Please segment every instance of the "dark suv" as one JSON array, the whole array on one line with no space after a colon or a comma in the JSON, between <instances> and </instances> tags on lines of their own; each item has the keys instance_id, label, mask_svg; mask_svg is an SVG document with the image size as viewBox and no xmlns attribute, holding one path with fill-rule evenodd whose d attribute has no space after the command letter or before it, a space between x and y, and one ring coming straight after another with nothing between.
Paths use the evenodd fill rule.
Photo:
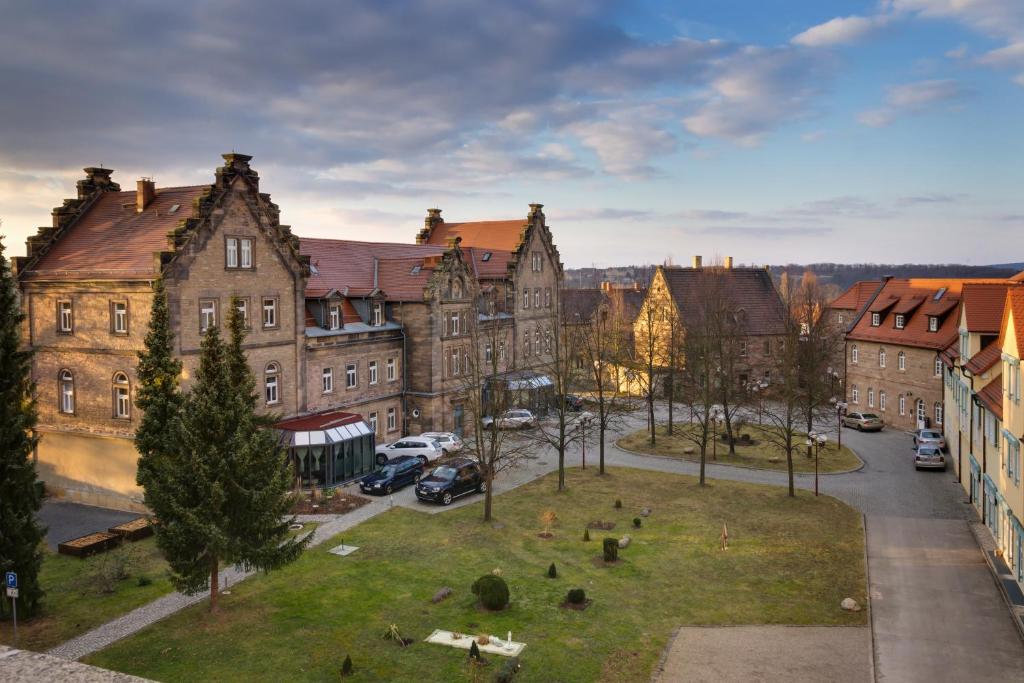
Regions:
<instances>
[{"instance_id":1,"label":"dark suv","mask_svg":"<svg viewBox=\"0 0 1024 683\"><path fill-rule=\"evenodd\" d=\"M415 489L415 493L418 499L431 502L438 502L444 505L448 505L457 497L474 492L484 492L487 487L478 464L472 460L464 458L460 458L451 461L447 464L436 467L425 477L421 479Z\"/></svg>"},{"instance_id":2,"label":"dark suv","mask_svg":"<svg viewBox=\"0 0 1024 683\"><path fill-rule=\"evenodd\" d=\"M374 472L361 478L359 486L362 492L369 494L390 494L406 485L419 482L423 472L422 461L417 456L405 455L392 458Z\"/></svg>"}]
</instances>

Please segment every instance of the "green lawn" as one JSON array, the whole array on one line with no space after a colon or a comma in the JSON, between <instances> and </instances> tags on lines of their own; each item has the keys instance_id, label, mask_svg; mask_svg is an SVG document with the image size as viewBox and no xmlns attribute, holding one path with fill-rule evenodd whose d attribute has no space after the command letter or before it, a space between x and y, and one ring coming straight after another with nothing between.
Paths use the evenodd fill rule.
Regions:
<instances>
[{"instance_id":1,"label":"green lawn","mask_svg":"<svg viewBox=\"0 0 1024 683\"><path fill-rule=\"evenodd\" d=\"M47 550L41 569L40 580L45 592L41 613L29 620L19 619L19 648L41 651L45 650L100 625L171 591L172 587L166 576L166 564L156 547L154 538L148 538L109 552L83 559L71 557ZM102 590L96 576L102 563L111 561L113 553L130 552L134 558L129 564L129 577L113 582L113 592L107 593ZM0 622L0 643L11 644L14 638L11 621ZM139 575L147 577L152 583L142 586L138 585Z\"/></svg>"},{"instance_id":2,"label":"green lawn","mask_svg":"<svg viewBox=\"0 0 1024 683\"><path fill-rule=\"evenodd\" d=\"M287 568L240 583L222 601L220 614L208 614L205 601L89 658L89 663L160 680L335 680L346 653L352 656L358 681L466 681L465 651L421 642L434 628L503 635L508 631L527 644L518 681L646 681L673 628L681 624L865 624L866 614L841 612L839 602L848 595L864 603L863 533L860 514L833 498L800 493L792 500L779 488L718 481L700 490L692 477L615 468L604 477L575 469L568 471L568 491L557 495L552 475L495 498L497 525L481 524L479 503L434 516L397 507L344 533L344 541L361 549L345 559L327 553L337 539L310 551ZM500 567L511 588L512 606L499 614L479 611L469 588L475 577ZM631 534L634 544L620 552L621 564L606 568L599 559L602 536ZM580 612L559 608L568 588L584 587L594 604ZM549 508L558 514L554 540L541 540L539 514ZM380 637L391 622L416 643L404 649ZM582 542L583 527L592 519L617 522L612 532L591 531L591 542ZM442 585L454 588L454 595L435 606L429 599ZM654 508L640 530L632 528L632 519L644 505ZM732 540L728 551L718 549L722 523L727 522ZM560 575L554 581L544 575L552 561ZM488 680L502 659L493 655Z\"/></svg>"},{"instance_id":3,"label":"green lawn","mask_svg":"<svg viewBox=\"0 0 1024 683\"><path fill-rule=\"evenodd\" d=\"M728 455L728 445L719 439L715 450L709 442L706 454L707 462L785 471L787 467L785 451L765 438L764 432L772 427L756 425L743 425L741 432L751 436L752 445L737 444L735 456ZM617 442L619 446L627 450L677 458L699 462L699 451L692 440L684 436L684 430L697 429L694 425L684 423L674 425L672 436L667 435L665 424L658 424L655 448L650 447L648 430L640 430L624 436ZM819 471L824 473L848 471L860 467L861 461L846 445L837 450L837 443L831 438L819 452ZM805 435L801 434L798 440L799 448L793 452L794 472L814 473L815 459L806 457ZM693 448L695 452L688 454L683 451L687 448Z\"/></svg>"}]
</instances>

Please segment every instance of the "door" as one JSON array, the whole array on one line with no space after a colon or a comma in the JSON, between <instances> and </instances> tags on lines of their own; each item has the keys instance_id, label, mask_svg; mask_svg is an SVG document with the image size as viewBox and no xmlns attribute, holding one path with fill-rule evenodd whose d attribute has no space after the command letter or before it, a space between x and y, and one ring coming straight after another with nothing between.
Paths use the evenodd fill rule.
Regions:
<instances>
[{"instance_id":1,"label":"door","mask_svg":"<svg viewBox=\"0 0 1024 683\"><path fill-rule=\"evenodd\" d=\"M464 421L464 409L462 405L455 405L453 408L454 426L453 433L462 438L464 427L463 425Z\"/></svg>"}]
</instances>

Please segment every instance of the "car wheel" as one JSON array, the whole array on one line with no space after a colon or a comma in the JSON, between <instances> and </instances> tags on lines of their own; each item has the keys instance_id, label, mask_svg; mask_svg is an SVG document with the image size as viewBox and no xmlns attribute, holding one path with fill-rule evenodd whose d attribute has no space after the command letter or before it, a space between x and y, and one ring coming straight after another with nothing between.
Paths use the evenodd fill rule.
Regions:
<instances>
[{"instance_id":1,"label":"car wheel","mask_svg":"<svg viewBox=\"0 0 1024 683\"><path fill-rule=\"evenodd\" d=\"M477 492L480 493L485 493L487 490L487 486L486 482L482 481L481 481L477 488Z\"/></svg>"},{"instance_id":2,"label":"car wheel","mask_svg":"<svg viewBox=\"0 0 1024 683\"><path fill-rule=\"evenodd\" d=\"M863 431L863 426L859 424L858 423L856 427L857 431Z\"/></svg>"},{"instance_id":3,"label":"car wheel","mask_svg":"<svg viewBox=\"0 0 1024 683\"><path fill-rule=\"evenodd\" d=\"M389 494L389 495L393 493L394 490L392 485L389 484L385 489L385 493Z\"/></svg>"},{"instance_id":4,"label":"car wheel","mask_svg":"<svg viewBox=\"0 0 1024 683\"><path fill-rule=\"evenodd\" d=\"M446 506L450 505L452 501L452 497L451 493L446 491L442 497L441 503Z\"/></svg>"},{"instance_id":5,"label":"car wheel","mask_svg":"<svg viewBox=\"0 0 1024 683\"><path fill-rule=\"evenodd\" d=\"M421 477L421 473L418 472L414 474L413 484L418 484L420 481Z\"/></svg>"},{"instance_id":6,"label":"car wheel","mask_svg":"<svg viewBox=\"0 0 1024 683\"><path fill-rule=\"evenodd\" d=\"M424 467L428 464L428 458L424 455L419 455L418 458L421 462Z\"/></svg>"},{"instance_id":7,"label":"car wheel","mask_svg":"<svg viewBox=\"0 0 1024 683\"><path fill-rule=\"evenodd\" d=\"M387 458L385 455L381 454L377 454L376 459L376 463L379 465L383 465L387 462Z\"/></svg>"}]
</instances>

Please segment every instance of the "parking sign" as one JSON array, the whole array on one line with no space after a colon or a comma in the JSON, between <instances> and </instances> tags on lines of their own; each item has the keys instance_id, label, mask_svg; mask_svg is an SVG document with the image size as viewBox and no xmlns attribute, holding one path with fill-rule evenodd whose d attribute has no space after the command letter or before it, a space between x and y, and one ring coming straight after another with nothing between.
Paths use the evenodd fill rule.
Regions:
<instances>
[{"instance_id":1,"label":"parking sign","mask_svg":"<svg viewBox=\"0 0 1024 683\"><path fill-rule=\"evenodd\" d=\"M17 575L14 571L9 571L5 573L5 584L7 588L17 588L18 584L17 579Z\"/></svg>"}]
</instances>

